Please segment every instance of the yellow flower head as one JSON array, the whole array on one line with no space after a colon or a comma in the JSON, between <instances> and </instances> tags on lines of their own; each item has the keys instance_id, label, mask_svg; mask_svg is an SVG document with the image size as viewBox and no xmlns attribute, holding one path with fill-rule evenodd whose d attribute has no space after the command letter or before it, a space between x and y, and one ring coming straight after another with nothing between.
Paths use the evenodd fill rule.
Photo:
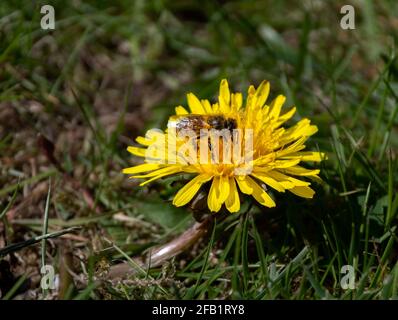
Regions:
<instances>
[{"instance_id":1,"label":"yellow flower head","mask_svg":"<svg viewBox=\"0 0 398 320\"><path fill-rule=\"evenodd\" d=\"M267 207L274 207L275 203L267 191L267 186L282 193L287 190L300 197L313 198L314 192L310 187L310 182L302 179L318 180L319 169L307 169L299 165L302 161L313 161L318 162L325 158L324 154L319 152L303 151L305 141L317 131L317 127L311 124L309 119L303 119L290 128L285 128L281 126L295 114L295 106L281 115L281 110L286 98L280 94L269 104L265 104L270 88L269 82L263 81L257 89L253 86L249 87L245 107L243 107L242 93L230 93L227 80L221 80L218 103L211 104L208 100L200 100L190 92L187 97L190 113L182 106L175 107L176 115L170 118L167 129L163 131L155 129L149 130L144 137L139 137L135 140L144 147L128 147L129 152L145 159L143 164L123 169L124 174L133 174L132 178L147 178L141 185L166 176L188 173L195 176L175 195L173 203L176 207L188 204L205 183L211 184L207 200L208 207L213 212L218 212L224 203L228 211L237 212L240 208L239 189L243 194L251 195L261 204ZM220 131L224 134L217 135Z\"/></svg>"}]
</instances>

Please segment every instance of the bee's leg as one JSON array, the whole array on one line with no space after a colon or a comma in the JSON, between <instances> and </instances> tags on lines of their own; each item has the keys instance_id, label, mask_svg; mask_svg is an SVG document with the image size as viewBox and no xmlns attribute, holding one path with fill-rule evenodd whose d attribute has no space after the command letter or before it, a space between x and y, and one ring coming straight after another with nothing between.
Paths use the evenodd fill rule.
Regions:
<instances>
[{"instance_id":1,"label":"bee's leg","mask_svg":"<svg viewBox=\"0 0 398 320\"><path fill-rule=\"evenodd\" d=\"M214 142L212 138L213 137L214 139L214 136L209 135L208 138L208 146L211 157L211 159L212 163L216 163L216 155L213 153L217 151L217 147L214 151L213 149L215 149L213 147L213 143L211 142Z\"/></svg>"},{"instance_id":2,"label":"bee's leg","mask_svg":"<svg viewBox=\"0 0 398 320\"><path fill-rule=\"evenodd\" d=\"M212 151L212 144L210 138L208 138L208 145L209 151Z\"/></svg>"}]
</instances>

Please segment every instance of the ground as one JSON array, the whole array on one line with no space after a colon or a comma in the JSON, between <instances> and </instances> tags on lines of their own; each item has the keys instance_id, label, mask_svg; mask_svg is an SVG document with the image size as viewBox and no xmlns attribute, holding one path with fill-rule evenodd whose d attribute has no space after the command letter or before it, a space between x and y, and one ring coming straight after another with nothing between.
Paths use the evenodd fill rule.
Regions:
<instances>
[{"instance_id":1,"label":"ground","mask_svg":"<svg viewBox=\"0 0 398 320\"><path fill-rule=\"evenodd\" d=\"M0 290L2 299L237 299L392 299L398 297L398 241L397 237L398 63L395 50L398 37L398 4L394 1L154 1L18 1L0 2L0 248L20 242L21 246L0 254ZM308 116L320 129L308 142L307 148L325 151L329 159L321 164L322 183L315 185L316 194L313 200L299 199L293 195L273 193L278 207L269 210L246 199L240 212L222 219L192 248L156 268L114 282L105 277L111 266L132 257L144 256L152 246L165 244L195 223L191 208L175 208L171 203L173 195L185 182L184 177L161 180L144 187L122 175L121 169L138 162L125 149L148 128L163 128L177 105L186 105L186 92L194 92L202 98L215 99L221 78L226 78L236 92L267 79L271 84L271 97L281 93L288 97L286 106L297 105L296 121ZM349 2L355 8L355 30L345 30L340 27L341 7ZM41 4L52 4L55 9L55 30L41 30ZM40 286L42 264L54 266L56 289L43 290ZM80 228L33 245L28 240L75 226ZM353 267L355 287L349 290L341 286L347 264Z\"/></svg>"}]
</instances>

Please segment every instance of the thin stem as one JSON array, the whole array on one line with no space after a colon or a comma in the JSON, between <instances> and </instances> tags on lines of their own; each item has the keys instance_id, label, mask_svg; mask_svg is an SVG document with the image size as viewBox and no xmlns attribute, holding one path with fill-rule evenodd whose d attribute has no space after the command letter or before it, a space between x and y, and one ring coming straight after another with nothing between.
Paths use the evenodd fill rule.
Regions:
<instances>
[{"instance_id":1,"label":"thin stem","mask_svg":"<svg viewBox=\"0 0 398 320\"><path fill-rule=\"evenodd\" d=\"M214 221L214 216L210 214L204 221L195 223L194 225L183 233L164 245L158 247L151 251L148 258L144 263L138 258L134 258L133 261L143 268L147 269L160 266L166 261L176 256L185 251L207 234L210 229ZM110 280L121 278L135 273L137 269L132 267L127 261L122 263L118 264L111 267L107 277Z\"/></svg>"}]
</instances>

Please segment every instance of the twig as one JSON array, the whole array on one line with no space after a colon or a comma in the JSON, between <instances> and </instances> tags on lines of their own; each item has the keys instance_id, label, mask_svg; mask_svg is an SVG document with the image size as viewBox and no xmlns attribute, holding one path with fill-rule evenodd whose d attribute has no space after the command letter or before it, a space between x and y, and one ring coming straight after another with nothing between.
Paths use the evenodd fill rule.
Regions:
<instances>
[{"instance_id":1,"label":"twig","mask_svg":"<svg viewBox=\"0 0 398 320\"><path fill-rule=\"evenodd\" d=\"M161 265L169 259L185 251L207 234L214 220L214 216L211 215L203 221L195 223L193 226L171 241L163 245L156 248L150 252L148 259L144 263L138 258L133 259L134 263L145 269L149 269L149 267L156 267ZM137 268L132 267L128 262L124 262L111 267L107 277L108 280L113 280L122 278L137 272Z\"/></svg>"}]
</instances>

